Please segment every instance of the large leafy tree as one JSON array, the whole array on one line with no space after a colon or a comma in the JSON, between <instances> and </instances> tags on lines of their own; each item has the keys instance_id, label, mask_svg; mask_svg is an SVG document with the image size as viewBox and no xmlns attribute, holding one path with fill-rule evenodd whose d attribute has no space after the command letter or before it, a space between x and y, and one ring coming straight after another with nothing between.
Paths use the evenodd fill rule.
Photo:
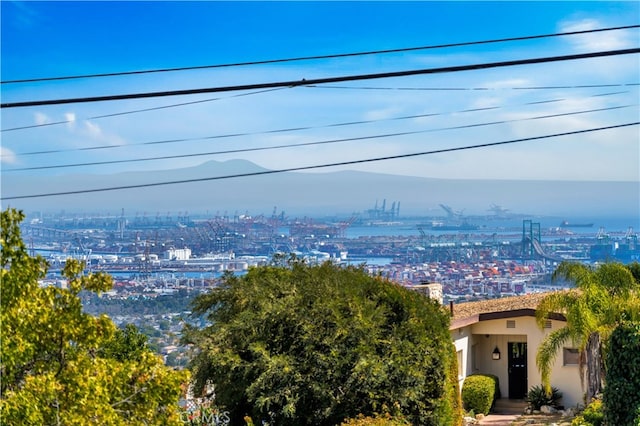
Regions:
<instances>
[{"instance_id":1,"label":"large leafy tree","mask_svg":"<svg viewBox=\"0 0 640 426\"><path fill-rule=\"evenodd\" d=\"M378 413L406 419L412 424L429 425L453 425L461 417L456 405L457 389L455 358L448 327L450 318L437 302L385 280L368 276L361 268L351 267L342 268L329 264L311 267L295 261L286 266L255 267L242 277L226 276L222 287L195 299L194 313L208 317L210 325L202 329L192 328L187 333L187 342L195 344L198 352L192 363L196 393L215 385L216 402L229 411L233 422L239 422L247 414L255 421L281 425L335 425L348 418Z\"/></svg>"},{"instance_id":2,"label":"large leafy tree","mask_svg":"<svg viewBox=\"0 0 640 426\"><path fill-rule=\"evenodd\" d=\"M12 208L1 212L1 248L0 329L2 341L0 370L1 380L0 417L5 425L78 425L91 424L114 425L141 424L181 424L177 403L181 393L181 384L188 380L187 373L170 370L144 344L133 329L118 330L107 316L94 317L84 312L78 295L79 291L103 292L111 287L111 278L105 274L82 275L82 264L71 260L67 262L63 274L67 282L66 288L39 285L39 281L46 276L47 264L43 258L29 256L20 234L19 224L25 216Z\"/></svg>"},{"instance_id":3,"label":"large leafy tree","mask_svg":"<svg viewBox=\"0 0 640 426\"><path fill-rule=\"evenodd\" d=\"M553 279L563 279L574 283L575 287L567 291L551 293L542 300L537 309L538 324L542 327L550 313L563 313L566 319L566 326L550 333L541 344L536 355L536 361L542 377L543 384L549 389L551 368L557 354L570 342L580 350L581 379L586 386L586 396L587 402L602 391L604 374L603 351L604 344L613 330L624 321L640 321L640 284L632 273L638 269L635 265L626 266L618 263L606 263L594 268L583 264L562 262L554 273Z\"/></svg>"}]
</instances>

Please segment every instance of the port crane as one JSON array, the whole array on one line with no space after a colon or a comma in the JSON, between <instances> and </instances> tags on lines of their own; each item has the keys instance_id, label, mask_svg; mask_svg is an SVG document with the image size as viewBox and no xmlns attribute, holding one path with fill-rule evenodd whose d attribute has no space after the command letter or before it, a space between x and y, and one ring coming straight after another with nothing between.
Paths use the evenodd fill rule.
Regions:
<instances>
[{"instance_id":1,"label":"port crane","mask_svg":"<svg viewBox=\"0 0 640 426\"><path fill-rule=\"evenodd\" d=\"M491 204L489 209L487 210L493 212L495 216L500 218L504 218L508 216L509 209L506 209L499 205L493 204Z\"/></svg>"},{"instance_id":2,"label":"port crane","mask_svg":"<svg viewBox=\"0 0 640 426\"><path fill-rule=\"evenodd\" d=\"M450 206L443 204L439 204L439 205L447 214L448 219L459 219L463 217L463 214L464 210L465 209L456 211L451 208Z\"/></svg>"},{"instance_id":3,"label":"port crane","mask_svg":"<svg viewBox=\"0 0 640 426\"><path fill-rule=\"evenodd\" d=\"M387 210L387 201L385 198L382 203L381 207L378 207L378 201L377 199L374 208L366 211L369 219L378 220L390 220L392 221L398 219L400 210L400 202L396 201L392 202L391 208Z\"/></svg>"}]
</instances>

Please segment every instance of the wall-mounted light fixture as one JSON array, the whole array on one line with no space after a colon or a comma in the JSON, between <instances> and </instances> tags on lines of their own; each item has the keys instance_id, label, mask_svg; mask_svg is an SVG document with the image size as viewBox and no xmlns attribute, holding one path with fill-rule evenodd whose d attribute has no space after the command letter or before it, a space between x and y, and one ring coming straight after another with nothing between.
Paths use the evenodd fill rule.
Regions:
<instances>
[{"instance_id":1,"label":"wall-mounted light fixture","mask_svg":"<svg viewBox=\"0 0 640 426\"><path fill-rule=\"evenodd\" d=\"M501 355L499 350L497 346L496 346L492 353L492 359L495 360L499 360Z\"/></svg>"}]
</instances>

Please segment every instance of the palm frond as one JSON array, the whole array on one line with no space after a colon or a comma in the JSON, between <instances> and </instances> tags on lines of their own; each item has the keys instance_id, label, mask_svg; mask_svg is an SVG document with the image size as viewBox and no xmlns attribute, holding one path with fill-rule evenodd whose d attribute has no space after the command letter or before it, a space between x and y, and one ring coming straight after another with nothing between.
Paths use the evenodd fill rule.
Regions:
<instances>
[{"instance_id":1,"label":"palm frond","mask_svg":"<svg viewBox=\"0 0 640 426\"><path fill-rule=\"evenodd\" d=\"M587 340L589 334L599 325L598 318L594 313L585 297L577 297L574 301L565 314L567 321L567 326L571 331L572 336L582 342Z\"/></svg>"},{"instance_id":2,"label":"palm frond","mask_svg":"<svg viewBox=\"0 0 640 426\"><path fill-rule=\"evenodd\" d=\"M565 314L570 307L578 300L579 294L574 290L568 290L570 291L554 292L549 294L542 299L539 303L536 310L536 320L538 325L542 328L545 322L548 318L550 314L555 313Z\"/></svg>"},{"instance_id":3,"label":"palm frond","mask_svg":"<svg viewBox=\"0 0 640 426\"><path fill-rule=\"evenodd\" d=\"M585 367L594 371L588 371L588 390L601 386L594 377L602 373L602 365L593 357L600 356L601 350L606 349L606 342L613 329L623 321L640 321L640 288L630 268L618 263L607 263L594 268L582 264L562 262L553 274L553 280L566 280L575 284L575 288L569 291L553 293L544 298L539 304L536 313L537 325L542 326L551 313L562 313L566 319L566 326L549 334L542 343L536 356L536 362L541 373L543 385L548 389L551 368L563 343L570 339L580 351L580 378L583 385ZM591 339L595 336L599 338L594 344Z\"/></svg>"},{"instance_id":4,"label":"palm frond","mask_svg":"<svg viewBox=\"0 0 640 426\"><path fill-rule=\"evenodd\" d=\"M583 264L570 262L565 261L561 263L552 275L552 280L556 281L561 279L575 283L576 287L580 288L582 283L590 280L590 275L594 272L589 267Z\"/></svg>"},{"instance_id":5,"label":"palm frond","mask_svg":"<svg viewBox=\"0 0 640 426\"><path fill-rule=\"evenodd\" d=\"M550 391L550 374L557 355L564 344L570 340L573 340L575 336L572 336L570 327L563 327L548 334L539 347L536 356L536 364L541 374L541 381L547 391Z\"/></svg>"}]
</instances>

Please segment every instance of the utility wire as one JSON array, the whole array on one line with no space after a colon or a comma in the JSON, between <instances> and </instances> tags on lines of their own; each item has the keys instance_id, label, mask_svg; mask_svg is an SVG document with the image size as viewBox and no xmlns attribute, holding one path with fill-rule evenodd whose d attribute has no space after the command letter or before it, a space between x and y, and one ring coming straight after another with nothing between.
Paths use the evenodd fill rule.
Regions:
<instances>
[{"instance_id":1,"label":"utility wire","mask_svg":"<svg viewBox=\"0 0 640 426\"><path fill-rule=\"evenodd\" d=\"M72 195L130 189L143 188L210 181L290 172L349 165L368 163L436 154L450 152L460 151L498 146L572 135L581 134L638 125L640 122L632 122L617 125L566 132L497 142L472 145L428 151L356 160L288 168L210 177L158 182L152 183L116 186L90 189L36 194L1 197L0 201L68 195Z\"/></svg>"},{"instance_id":2,"label":"utility wire","mask_svg":"<svg viewBox=\"0 0 640 426\"><path fill-rule=\"evenodd\" d=\"M182 154L129 159L103 161L28 167L9 169L4 170L5 173L11 172L41 170L89 166L109 165L116 164L187 158L226 154L235 153L239 153L312 146L376 139L405 136L433 132L481 127L517 122L538 120L543 119L577 115L595 112L607 111L637 106L637 105L626 105L572 112L538 116L525 118L471 124L422 130L401 132L355 137L309 142L261 147L235 149L200 153Z\"/></svg>"},{"instance_id":3,"label":"utility wire","mask_svg":"<svg viewBox=\"0 0 640 426\"><path fill-rule=\"evenodd\" d=\"M332 89L373 90L399 90L422 91L471 91L494 90L530 90L553 89L571 89L594 88L626 87L633 86L640 86L640 83L624 83L622 84L601 84L573 86L522 87L500 88L421 88L401 87L397 88L389 87L365 87L343 86L318 86L314 85L304 86L310 88ZM156 107L125 111L89 117L84 118L79 120L87 120L112 117L151 111L208 102L228 98L212 98L203 100L173 104ZM9 128L0 130L0 132L6 132L36 128L56 125L67 124L76 121L80 121L77 119L72 119L39 124ZM277 89L271 89L243 94L230 96L229 98L252 95L277 90L282 90L282 87ZM625 92L614 92L614 94L627 93Z\"/></svg>"},{"instance_id":4,"label":"utility wire","mask_svg":"<svg viewBox=\"0 0 640 426\"><path fill-rule=\"evenodd\" d=\"M423 50L457 47L516 41L520 41L581 34L638 28L640 24L624 26L556 33L538 35L476 41L414 47L349 53L310 56L293 58L278 59L221 64L157 69L80 75L24 79L11 80L1 81L0 84L8 84L63 80L104 77L157 73L193 70L217 68L256 65L312 60L328 59L394 53Z\"/></svg>"},{"instance_id":5,"label":"utility wire","mask_svg":"<svg viewBox=\"0 0 640 426\"><path fill-rule=\"evenodd\" d=\"M158 110L196 104L209 102L226 99L247 96L285 89L286 88L277 88L273 89L268 89L233 95L226 97L220 97L180 103L148 108L120 112L88 117L82 120L87 120L104 118L131 114ZM0 132L4 132L28 129L62 124L66 124L77 121L77 119L73 119L71 120L64 120L55 122L32 125L11 128L3 129Z\"/></svg>"},{"instance_id":6,"label":"utility wire","mask_svg":"<svg viewBox=\"0 0 640 426\"><path fill-rule=\"evenodd\" d=\"M55 149L36 151L18 153L12 154L16 156L27 156L48 154L69 152L88 151L106 149L114 149L127 148L135 146L167 144L187 142L202 140L209 140L240 137L282 133L328 128L342 127L383 122L405 120L438 116L495 110L507 107L508 105L503 105L444 112L440 112L400 116L381 119L364 120L336 123L314 126L307 126L276 129L261 131L224 134L198 137L151 141L135 143L131 143L124 145L102 145L79 148ZM561 102L567 100L563 98L557 98L510 105L513 107ZM610 96L627 93L629 91L621 91L619 92L611 92L591 95L586 98ZM0 158L4 155L0 153Z\"/></svg>"},{"instance_id":7,"label":"utility wire","mask_svg":"<svg viewBox=\"0 0 640 426\"><path fill-rule=\"evenodd\" d=\"M114 95L74 98L2 103L0 108L9 108L66 104L146 98L186 95L244 90L255 90L282 87L295 87L309 85L385 78L456 72L515 66L583 59L614 56L640 53L640 47L628 49L612 50L560 56L534 58L467 65L391 72L367 74L311 79L265 83L180 90Z\"/></svg>"},{"instance_id":8,"label":"utility wire","mask_svg":"<svg viewBox=\"0 0 640 426\"><path fill-rule=\"evenodd\" d=\"M473 87L469 88L459 87L388 87L362 86L346 86L324 85L319 86L313 85L304 86L311 88L330 89L353 90L387 90L391 91L395 90L402 91L480 91L503 90L536 90L559 89L572 89L595 88L604 88L621 87L640 86L640 83L623 83L619 84L604 84L582 85L552 86L509 87L502 87L498 88L494 87Z\"/></svg>"}]
</instances>

